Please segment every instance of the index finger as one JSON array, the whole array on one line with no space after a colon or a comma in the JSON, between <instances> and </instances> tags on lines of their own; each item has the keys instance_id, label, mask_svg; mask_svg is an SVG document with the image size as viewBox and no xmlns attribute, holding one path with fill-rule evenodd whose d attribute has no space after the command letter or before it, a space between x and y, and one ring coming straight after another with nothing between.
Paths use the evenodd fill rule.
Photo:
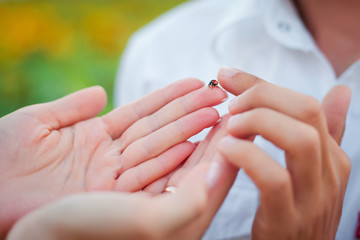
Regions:
<instances>
[{"instance_id":1,"label":"index finger","mask_svg":"<svg viewBox=\"0 0 360 240\"><path fill-rule=\"evenodd\" d=\"M267 82L251 74L249 74L237 69L228 67L223 67L219 70L218 75L218 79L220 83L223 88L236 96L242 94L242 93L258 84L263 83L261 84L267 83ZM239 79L241 79L241 81L234 81L233 82L234 78Z\"/></svg>"}]
</instances>

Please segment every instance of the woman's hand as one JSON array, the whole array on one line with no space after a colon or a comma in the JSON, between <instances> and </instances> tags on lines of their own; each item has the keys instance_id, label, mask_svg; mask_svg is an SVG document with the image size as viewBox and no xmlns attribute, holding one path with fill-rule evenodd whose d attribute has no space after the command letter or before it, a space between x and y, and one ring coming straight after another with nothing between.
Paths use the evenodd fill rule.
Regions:
<instances>
[{"instance_id":1,"label":"woman's hand","mask_svg":"<svg viewBox=\"0 0 360 240\"><path fill-rule=\"evenodd\" d=\"M275 86L249 74L234 69L222 68L218 75L219 82L227 90L237 96L229 105L229 110L232 115L228 124L228 130L232 137L227 137L220 143L220 150L226 159L239 168L243 168L260 190L260 204L253 224L252 239L334 239L341 216L342 204L350 172L350 160L340 147L345 125L345 121L351 93L347 87L341 86L334 87L324 99L322 105L314 98L283 88ZM255 135L260 135L285 151L286 163L287 167L283 168L266 153L250 141Z\"/></svg>"},{"instance_id":2,"label":"woman's hand","mask_svg":"<svg viewBox=\"0 0 360 240\"><path fill-rule=\"evenodd\" d=\"M190 170L177 186L176 192L161 194L154 196L143 192L130 194L126 193L88 193L71 196L50 204L32 212L17 223L8 235L8 240L19 239L57 239L76 240L74 239L155 239L160 240L183 239L198 239L206 229L206 224L199 225L199 220L209 222L216 211L215 207L221 204L222 199L216 198L216 194L226 186L228 167L225 162L213 163L203 162Z\"/></svg>"},{"instance_id":3,"label":"woman's hand","mask_svg":"<svg viewBox=\"0 0 360 240\"><path fill-rule=\"evenodd\" d=\"M228 134L226 127L229 115L225 115L218 124L214 126L203 141L199 142L195 150L182 166L176 169L176 170L151 184L143 190L153 194L158 194L169 187L177 189L184 179L193 169L202 164L216 163L220 166L222 170L218 175L218 181L211 193L209 199L211 199L207 206L207 209L202 216L195 221L189 222L189 225L183 227L183 232L196 233L197 235L192 234L192 239L200 239L204 232L208 227L217 211L221 205L232 185L236 177L238 171L235 167L228 163L218 151L218 146L221 139Z\"/></svg>"},{"instance_id":4,"label":"woman's hand","mask_svg":"<svg viewBox=\"0 0 360 240\"><path fill-rule=\"evenodd\" d=\"M112 190L133 192L140 190L157 179L171 172L189 156L196 147L185 140L204 129L213 125L219 118L217 111L209 106L220 104L227 94L219 89L207 89L201 81L194 79L184 79L154 92L135 102L118 108L101 117L96 117L106 105L106 94L101 87L94 87L80 91L53 102L26 107L8 115L0 119L0 222L2 235L19 218L30 211L50 201L65 195L79 192Z\"/></svg>"}]
</instances>

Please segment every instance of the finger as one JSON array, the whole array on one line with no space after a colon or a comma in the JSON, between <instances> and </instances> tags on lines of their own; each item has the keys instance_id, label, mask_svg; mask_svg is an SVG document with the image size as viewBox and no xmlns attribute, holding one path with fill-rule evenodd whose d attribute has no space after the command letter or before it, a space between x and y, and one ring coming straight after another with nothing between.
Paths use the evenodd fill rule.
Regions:
<instances>
[{"instance_id":1,"label":"finger","mask_svg":"<svg viewBox=\"0 0 360 240\"><path fill-rule=\"evenodd\" d=\"M274 216L277 218L284 218L293 207L294 206L293 193L291 185L291 179L287 170L285 169L275 161L268 156L263 150L249 141L237 139L230 136L228 136L223 139L219 145L219 150L226 159L237 167L242 168L260 190L260 202L267 216Z\"/></svg>"},{"instance_id":2,"label":"finger","mask_svg":"<svg viewBox=\"0 0 360 240\"><path fill-rule=\"evenodd\" d=\"M94 86L86 89L81 90L59 99L48 103L39 104L32 106L24 108L23 110L29 109L34 110L41 119L43 121L50 126L50 128L55 130L72 125L78 122L83 121L96 116L103 110L106 105L107 99L106 93L103 88L98 86Z\"/></svg>"},{"instance_id":3,"label":"finger","mask_svg":"<svg viewBox=\"0 0 360 240\"><path fill-rule=\"evenodd\" d=\"M184 142L174 146L158 156L124 172L118 179L114 190L120 191L133 192L139 191L149 184L163 176L167 175L171 172L177 167L194 151L195 147L192 143L188 142Z\"/></svg>"},{"instance_id":4,"label":"finger","mask_svg":"<svg viewBox=\"0 0 360 240\"><path fill-rule=\"evenodd\" d=\"M219 169L218 174L215 174L216 180L213 184L213 186L208 194L208 202L206 206L206 211L204 211L194 224L191 222L187 224L187 232L191 233L196 232L200 232L197 239L201 237L212 221L215 215L221 206L229 192L234 182L237 175L238 171L233 165L227 162L218 151L212 158L212 162L210 164L215 166ZM208 173L209 176L213 175L211 169Z\"/></svg>"},{"instance_id":5,"label":"finger","mask_svg":"<svg viewBox=\"0 0 360 240\"><path fill-rule=\"evenodd\" d=\"M242 72L233 80L237 85L231 87L242 87L243 93L232 100L229 106L229 110L231 114L241 113L256 108L269 108L283 113L292 117L316 126L320 124L324 119L322 116L322 109L320 103L314 98L295 91L267 83L261 79L246 73ZM245 84L248 80L245 79L256 79L254 85ZM244 86L240 86L243 84L246 85L246 91Z\"/></svg>"},{"instance_id":6,"label":"finger","mask_svg":"<svg viewBox=\"0 0 360 240\"><path fill-rule=\"evenodd\" d=\"M121 134L135 122L145 116L152 114L167 104L175 99L180 97L190 92L200 88L204 86L204 83L199 80L195 79L183 79L151 93L140 99L134 102L125 105L118 108L103 116L102 118L106 125L109 133L113 139L117 139Z\"/></svg>"},{"instance_id":7,"label":"finger","mask_svg":"<svg viewBox=\"0 0 360 240\"><path fill-rule=\"evenodd\" d=\"M229 115L227 115L222 117L220 122L214 126L211 130L207 135L204 140L200 142L193 154L189 157L185 163L171 178L168 183L168 186L177 186L184 176L201 161L209 161L207 162L213 161L213 158L217 150L217 145L222 138L227 135L227 129L226 127Z\"/></svg>"},{"instance_id":8,"label":"finger","mask_svg":"<svg viewBox=\"0 0 360 240\"><path fill-rule=\"evenodd\" d=\"M178 229L183 232L185 227L188 235L194 236L194 239L200 239L208 227L225 198L232 185L237 173L236 168L226 162L220 154L216 154L213 158L214 162L202 162L197 165L182 179L177 192L173 195L173 199L169 198L167 205L171 207L171 202L176 202L176 205L172 205L176 209L165 216L165 219L170 219L177 216L177 225L173 223L173 227ZM199 192L204 191L199 187L200 179L192 177L195 175L200 176L202 175L195 171L198 167L210 165L210 169L206 172L206 181L207 193L204 194L206 198L205 204L197 203L196 197ZM185 225L180 225L180 223Z\"/></svg>"},{"instance_id":9,"label":"finger","mask_svg":"<svg viewBox=\"0 0 360 240\"><path fill-rule=\"evenodd\" d=\"M322 109L320 103L315 98L281 87L269 83L257 77L239 70L230 68L222 68L219 72L219 81L223 82L222 85L226 90L239 96L235 97L231 102L229 106L229 110L231 114L241 113L256 108L270 108L295 118L313 125L317 128L326 121L322 116ZM234 75L230 78L224 77L226 71L235 71Z\"/></svg>"},{"instance_id":10,"label":"finger","mask_svg":"<svg viewBox=\"0 0 360 240\"><path fill-rule=\"evenodd\" d=\"M318 196L321 179L321 149L320 136L315 128L302 122L275 111L264 108L259 108L231 117L228 124L229 133L237 137L242 138L254 135L260 135L277 146L285 151L287 164L293 184L294 190L298 201L303 202L307 202L312 201L314 197Z\"/></svg>"},{"instance_id":11,"label":"finger","mask_svg":"<svg viewBox=\"0 0 360 240\"><path fill-rule=\"evenodd\" d=\"M340 86L336 86L329 91L325 97L322 102L322 106L325 114L330 135L333 137L336 142L340 145L344 132L347 112L350 104L351 98L351 91L348 87L339 85Z\"/></svg>"},{"instance_id":12,"label":"finger","mask_svg":"<svg viewBox=\"0 0 360 240\"><path fill-rule=\"evenodd\" d=\"M220 84L227 91L235 95L236 96L242 94L242 93L258 84L265 83L267 83L265 81L253 75L244 72L238 69L227 67L222 67L219 71L217 76Z\"/></svg>"},{"instance_id":13,"label":"finger","mask_svg":"<svg viewBox=\"0 0 360 240\"><path fill-rule=\"evenodd\" d=\"M167 185L169 180L172 176L177 170L178 169L177 167L174 171L165 176L158 179L144 188L143 191L146 192L152 193L154 194L158 194L162 193L165 189Z\"/></svg>"},{"instance_id":14,"label":"finger","mask_svg":"<svg viewBox=\"0 0 360 240\"><path fill-rule=\"evenodd\" d=\"M187 94L174 100L163 107L153 114L145 117L139 120L129 127L122 135L119 139L123 150L131 143L140 138L147 135L156 130L190 113L202 108L206 107L210 107L221 103L227 96L226 92L225 92L220 88L215 88L211 89L207 87L204 87Z\"/></svg>"},{"instance_id":15,"label":"finger","mask_svg":"<svg viewBox=\"0 0 360 240\"><path fill-rule=\"evenodd\" d=\"M256 108L269 108L290 116L313 126L318 130L320 137L321 149L321 153L323 161L322 167L325 174L334 172L334 167L329 154L328 128L323 110L320 103L315 98L270 84L259 78L250 74L234 69L224 68L219 71L218 77L220 82L225 89L235 94L241 94L232 101L229 106L229 110L231 114L239 113ZM229 72L233 72L232 76Z\"/></svg>"},{"instance_id":16,"label":"finger","mask_svg":"<svg viewBox=\"0 0 360 240\"><path fill-rule=\"evenodd\" d=\"M218 112L212 108L204 108L183 117L150 134L147 136L140 139L129 145L121 155L121 168L120 173L158 155L167 149L181 142L185 141L192 136L198 133L204 129L213 125L219 118Z\"/></svg>"},{"instance_id":17,"label":"finger","mask_svg":"<svg viewBox=\"0 0 360 240\"><path fill-rule=\"evenodd\" d=\"M156 205L164 210L156 217L156 221L160 230L164 231L166 228L166 232L171 234L181 229L186 225L193 222L197 218L202 216L205 212L209 211L208 205L210 193L214 185L218 182L221 170L217 164L210 165L209 163L203 163L196 166L183 180L177 189L176 193L171 194L167 194L157 200ZM197 225L196 231L192 231L192 236L196 239L206 230L206 226L201 226Z\"/></svg>"}]
</instances>

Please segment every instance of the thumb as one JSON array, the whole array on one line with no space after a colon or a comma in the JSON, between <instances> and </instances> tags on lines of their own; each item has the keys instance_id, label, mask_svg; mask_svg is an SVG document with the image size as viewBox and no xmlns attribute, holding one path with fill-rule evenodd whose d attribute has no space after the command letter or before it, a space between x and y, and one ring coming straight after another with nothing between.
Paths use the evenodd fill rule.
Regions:
<instances>
[{"instance_id":1,"label":"thumb","mask_svg":"<svg viewBox=\"0 0 360 240\"><path fill-rule=\"evenodd\" d=\"M345 128L346 117L350 103L351 99L351 90L347 87L342 85L338 85L331 89L324 98L322 102L322 106L327 120L328 128L330 134L339 145L342 140Z\"/></svg>"},{"instance_id":2,"label":"thumb","mask_svg":"<svg viewBox=\"0 0 360 240\"><path fill-rule=\"evenodd\" d=\"M211 171L219 171L215 165L212 166L208 163L201 163L194 167L183 179L176 191L176 193L170 194L162 198L161 204L162 208L168 208L165 215L161 218L166 221L164 221L164 225L167 225L166 229L174 229L187 223L199 216L204 211L208 201L208 194L210 189L207 182L207 175L211 168L216 168Z\"/></svg>"},{"instance_id":3,"label":"thumb","mask_svg":"<svg viewBox=\"0 0 360 240\"><path fill-rule=\"evenodd\" d=\"M59 99L48 103L38 104L30 107L37 115L39 117L47 124L49 124L52 129L57 129L69 126L81 121L83 121L96 116L102 111L105 106L107 101L107 97L105 92L103 88L98 86L94 86L86 89L81 90Z\"/></svg>"}]
</instances>

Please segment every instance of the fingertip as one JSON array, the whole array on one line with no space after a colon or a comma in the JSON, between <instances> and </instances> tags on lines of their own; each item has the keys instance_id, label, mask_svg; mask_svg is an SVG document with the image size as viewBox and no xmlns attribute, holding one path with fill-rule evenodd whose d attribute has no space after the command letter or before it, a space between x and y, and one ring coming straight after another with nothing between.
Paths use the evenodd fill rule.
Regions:
<instances>
[{"instance_id":1,"label":"fingertip","mask_svg":"<svg viewBox=\"0 0 360 240\"><path fill-rule=\"evenodd\" d=\"M326 118L329 132L338 144L342 144L341 143L345 129L346 119L351 100L351 90L347 86L341 85L337 85L330 90L323 99L322 104Z\"/></svg>"},{"instance_id":2,"label":"fingertip","mask_svg":"<svg viewBox=\"0 0 360 240\"><path fill-rule=\"evenodd\" d=\"M81 90L77 92L73 93L77 98L83 105L82 107L90 108L94 110L95 112L100 113L105 107L107 103L107 96L106 92L103 87L99 86L93 86Z\"/></svg>"},{"instance_id":3,"label":"fingertip","mask_svg":"<svg viewBox=\"0 0 360 240\"><path fill-rule=\"evenodd\" d=\"M183 155L188 156L194 151L196 147L195 144L189 141L184 141L186 142L179 143L178 145L174 146L174 148L176 147L178 152Z\"/></svg>"},{"instance_id":4,"label":"fingertip","mask_svg":"<svg viewBox=\"0 0 360 240\"><path fill-rule=\"evenodd\" d=\"M206 89L212 93L216 93L216 94L219 98L220 101L221 99L220 103L225 102L228 98L228 94L225 90L220 87L213 87L211 88L206 85L207 86L204 86Z\"/></svg>"},{"instance_id":5,"label":"fingertip","mask_svg":"<svg viewBox=\"0 0 360 240\"><path fill-rule=\"evenodd\" d=\"M335 87L333 88L335 88L341 93L339 94L343 99L343 101L349 105L351 100L352 94L352 92L350 88L344 85L339 85Z\"/></svg>"},{"instance_id":6,"label":"fingertip","mask_svg":"<svg viewBox=\"0 0 360 240\"><path fill-rule=\"evenodd\" d=\"M93 91L94 97L94 98L98 100L95 103L99 104L99 109L104 109L106 107L107 103L108 100L106 91L105 90L102 86L97 85L89 88Z\"/></svg>"},{"instance_id":7,"label":"fingertip","mask_svg":"<svg viewBox=\"0 0 360 240\"><path fill-rule=\"evenodd\" d=\"M208 115L209 123L206 127L211 127L215 125L220 118L219 112L214 108L209 107L204 109L204 113Z\"/></svg>"},{"instance_id":8,"label":"fingertip","mask_svg":"<svg viewBox=\"0 0 360 240\"><path fill-rule=\"evenodd\" d=\"M265 81L255 76L235 68L227 67L223 67L219 70L218 75L218 79L222 87L226 90L235 95L239 95L241 94L250 88L260 83L265 83Z\"/></svg>"},{"instance_id":9,"label":"fingertip","mask_svg":"<svg viewBox=\"0 0 360 240\"><path fill-rule=\"evenodd\" d=\"M238 98L237 96L233 98L230 102L228 106L229 113L233 115L239 112L238 109Z\"/></svg>"},{"instance_id":10,"label":"fingertip","mask_svg":"<svg viewBox=\"0 0 360 240\"><path fill-rule=\"evenodd\" d=\"M224 137L220 140L219 145L219 147L218 145L220 151L226 155L234 146L237 140L237 139L229 135Z\"/></svg>"},{"instance_id":11,"label":"fingertip","mask_svg":"<svg viewBox=\"0 0 360 240\"><path fill-rule=\"evenodd\" d=\"M184 142L184 143L188 149L190 149L195 150L197 145L195 143L188 141Z\"/></svg>"},{"instance_id":12,"label":"fingertip","mask_svg":"<svg viewBox=\"0 0 360 240\"><path fill-rule=\"evenodd\" d=\"M195 122L205 122L207 123L205 127L210 127L214 125L220 118L220 116L218 112L215 108L210 107L207 107L200 109L193 113L194 115L191 114L193 120L194 117L197 120L199 120Z\"/></svg>"},{"instance_id":13,"label":"fingertip","mask_svg":"<svg viewBox=\"0 0 360 240\"><path fill-rule=\"evenodd\" d=\"M221 83L225 83L230 80L234 77L243 72L244 71L242 71L238 69L226 66L222 66L224 67L221 67L217 75L220 82Z\"/></svg>"}]
</instances>

